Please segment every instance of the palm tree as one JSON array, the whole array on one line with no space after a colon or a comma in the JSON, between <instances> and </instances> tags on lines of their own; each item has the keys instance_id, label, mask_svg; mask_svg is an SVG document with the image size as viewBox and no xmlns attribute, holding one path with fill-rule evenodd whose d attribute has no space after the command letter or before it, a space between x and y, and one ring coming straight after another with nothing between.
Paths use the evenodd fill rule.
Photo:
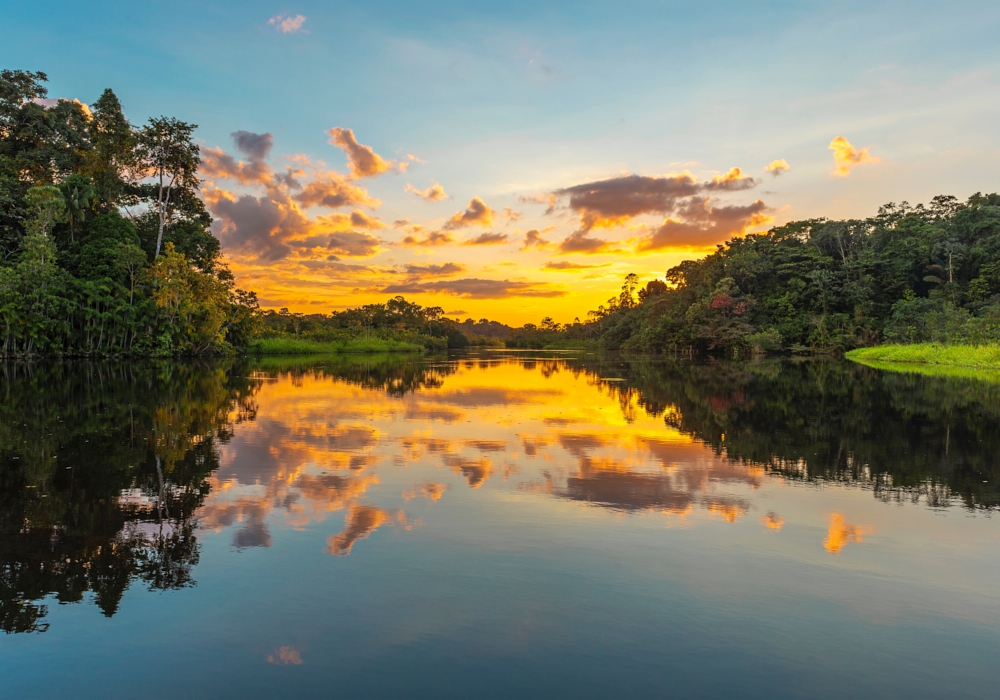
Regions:
<instances>
[{"instance_id":1,"label":"palm tree","mask_svg":"<svg viewBox=\"0 0 1000 700\"><path fill-rule=\"evenodd\" d=\"M74 241L75 229L75 222L84 222L86 212L90 207L96 193L90 178L84 175L74 174L65 178L58 186L62 198L65 204L66 216L70 225L70 241Z\"/></svg>"}]
</instances>

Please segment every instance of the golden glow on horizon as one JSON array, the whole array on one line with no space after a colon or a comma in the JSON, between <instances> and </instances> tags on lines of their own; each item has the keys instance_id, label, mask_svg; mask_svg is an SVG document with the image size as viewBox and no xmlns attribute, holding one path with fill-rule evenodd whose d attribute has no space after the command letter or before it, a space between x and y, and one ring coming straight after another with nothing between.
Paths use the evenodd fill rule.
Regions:
<instances>
[{"instance_id":1,"label":"golden glow on horizon","mask_svg":"<svg viewBox=\"0 0 1000 700\"><path fill-rule=\"evenodd\" d=\"M441 182L421 190L407 182L398 189L407 207L419 207L419 220L379 215L384 201L369 194L369 184L422 161L411 154L400 160L386 159L358 139L352 129L334 126L325 133L346 158L346 175L303 153L285 157L283 169L270 161L273 135L236 132L233 141L245 157L240 160L219 147L202 148L202 198L215 219L214 229L239 286L256 291L263 308L304 313L324 313L384 301L398 294L425 306L442 306L450 317L489 318L517 326L549 316L562 323L574 321L618 294L624 276L634 272L644 281L663 278L667 270L685 260L710 254L718 243L772 223L771 209L760 200L746 204L744 192L760 184L738 167L701 178L688 171L660 177L626 176L515 198L519 210L495 198L472 195L458 212Z\"/></svg>"}]
</instances>

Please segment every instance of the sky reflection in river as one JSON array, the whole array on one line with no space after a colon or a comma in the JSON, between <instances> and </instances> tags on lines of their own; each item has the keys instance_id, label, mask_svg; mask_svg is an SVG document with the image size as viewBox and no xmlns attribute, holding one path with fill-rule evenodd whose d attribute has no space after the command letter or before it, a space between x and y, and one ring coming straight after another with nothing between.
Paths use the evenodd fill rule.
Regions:
<instances>
[{"instance_id":1,"label":"sky reflection in river","mask_svg":"<svg viewBox=\"0 0 1000 700\"><path fill-rule=\"evenodd\" d=\"M997 403L991 386L895 376L839 364L701 365L490 353L448 359L271 360L246 368L181 373L179 381L117 378L133 427L108 431L94 415L109 416L108 378L73 379L82 387L60 405L91 406L80 397L94 390L100 413L60 414L23 430L53 441L42 455L15 425L7 425L6 484L21 473L23 491L7 490L5 512L25 523L3 535L5 630L35 614L36 633L0 637L0 672L17 695L59 695L86 687L95 694L254 696L327 693L334 686L347 695L575 695L722 694L785 696L895 693L988 696L999 679L992 660L1000 649L996 501ZM111 512L120 524L99 530L68 513ZM115 504L94 501L101 482L119 490ZM25 416L37 390L7 403ZM119 679L110 694L107 673Z\"/></svg>"}]
</instances>

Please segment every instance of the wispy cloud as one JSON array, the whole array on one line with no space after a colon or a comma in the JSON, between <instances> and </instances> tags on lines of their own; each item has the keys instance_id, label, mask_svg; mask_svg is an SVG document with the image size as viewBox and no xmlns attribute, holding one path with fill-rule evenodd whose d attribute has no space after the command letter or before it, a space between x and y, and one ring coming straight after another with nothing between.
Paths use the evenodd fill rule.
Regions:
<instances>
[{"instance_id":1,"label":"wispy cloud","mask_svg":"<svg viewBox=\"0 0 1000 700\"><path fill-rule=\"evenodd\" d=\"M465 241L463 245L493 245L506 243L509 240L507 234L501 233L483 233L476 237Z\"/></svg>"},{"instance_id":2,"label":"wispy cloud","mask_svg":"<svg viewBox=\"0 0 1000 700\"><path fill-rule=\"evenodd\" d=\"M424 277L428 278L441 277L448 277L465 271L466 267L462 264L451 262L440 264L406 264L404 267L406 274L416 277Z\"/></svg>"},{"instance_id":3,"label":"wispy cloud","mask_svg":"<svg viewBox=\"0 0 1000 700\"><path fill-rule=\"evenodd\" d=\"M477 299L502 299L514 297L557 297L565 295L565 291L551 288L543 284L515 281L468 278L454 280L430 282L413 282L391 285L380 290L384 293L395 294L420 293L442 293L462 297Z\"/></svg>"},{"instance_id":4,"label":"wispy cloud","mask_svg":"<svg viewBox=\"0 0 1000 700\"><path fill-rule=\"evenodd\" d=\"M280 14L272 16L267 23L274 26L277 31L286 34L296 33L306 31L302 27L307 18L303 15L299 14L293 16L291 15Z\"/></svg>"},{"instance_id":5,"label":"wispy cloud","mask_svg":"<svg viewBox=\"0 0 1000 700\"><path fill-rule=\"evenodd\" d=\"M546 215L551 214L554 210L557 199L557 195L550 193L542 193L538 194L519 195L518 199L523 203L547 204L547 208L545 212Z\"/></svg>"},{"instance_id":6,"label":"wispy cloud","mask_svg":"<svg viewBox=\"0 0 1000 700\"><path fill-rule=\"evenodd\" d=\"M610 266L611 263L595 264L583 264L566 261L550 261L545 264L545 269L555 271L572 271L605 267Z\"/></svg>"},{"instance_id":7,"label":"wispy cloud","mask_svg":"<svg viewBox=\"0 0 1000 700\"><path fill-rule=\"evenodd\" d=\"M418 196L427 201L435 202L447 199L449 196L441 185L438 182L422 191L411 184L407 183L404 187L404 191Z\"/></svg>"},{"instance_id":8,"label":"wispy cloud","mask_svg":"<svg viewBox=\"0 0 1000 700\"><path fill-rule=\"evenodd\" d=\"M406 236L400 241L400 245L415 247L435 247L449 244L453 242L453 236L449 233L438 231L430 231L422 238L420 238L417 231Z\"/></svg>"}]
</instances>

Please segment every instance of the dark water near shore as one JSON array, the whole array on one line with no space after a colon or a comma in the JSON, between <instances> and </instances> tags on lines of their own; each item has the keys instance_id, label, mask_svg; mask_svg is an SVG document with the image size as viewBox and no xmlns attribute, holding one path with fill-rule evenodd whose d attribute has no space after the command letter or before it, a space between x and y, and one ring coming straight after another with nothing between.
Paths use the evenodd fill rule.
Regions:
<instances>
[{"instance_id":1,"label":"dark water near shore","mask_svg":"<svg viewBox=\"0 0 1000 700\"><path fill-rule=\"evenodd\" d=\"M995 697L1000 679L1000 383L881 372L841 361L692 363L567 354L488 352L428 358L285 359L198 365L85 363L0 365L0 627L0 697L309 697L802 696Z\"/></svg>"}]
</instances>

